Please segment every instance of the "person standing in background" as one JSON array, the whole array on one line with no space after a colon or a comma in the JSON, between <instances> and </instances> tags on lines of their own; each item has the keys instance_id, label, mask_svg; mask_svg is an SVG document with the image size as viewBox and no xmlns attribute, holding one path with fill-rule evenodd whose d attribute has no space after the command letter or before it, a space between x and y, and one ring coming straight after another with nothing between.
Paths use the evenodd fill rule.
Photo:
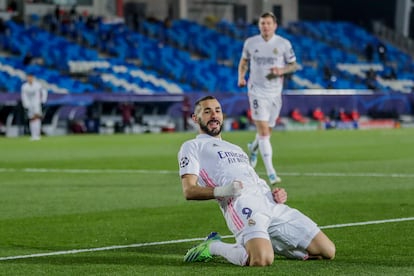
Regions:
<instances>
[{"instance_id":1,"label":"person standing in background","mask_svg":"<svg viewBox=\"0 0 414 276\"><path fill-rule=\"evenodd\" d=\"M189 125L188 120L190 119L191 111L191 105L190 100L188 96L185 96L183 100L181 109L182 113L183 124L183 128L185 131L189 130Z\"/></svg>"},{"instance_id":2,"label":"person standing in background","mask_svg":"<svg viewBox=\"0 0 414 276\"><path fill-rule=\"evenodd\" d=\"M40 140L41 136L41 130L42 110L42 106L47 100L47 90L44 89L39 82L35 80L33 74L27 74L27 81L22 85L21 92L21 96L22 104L26 111L29 119L29 127L31 135L31 140Z\"/></svg>"},{"instance_id":3,"label":"person standing in background","mask_svg":"<svg viewBox=\"0 0 414 276\"><path fill-rule=\"evenodd\" d=\"M257 163L257 155L260 149L260 151L270 183L273 184L281 182L281 178L278 177L272 161L273 155L273 150L270 142L271 132L279 116L282 105L282 94L284 76L293 73L297 68L296 57L291 44L288 40L276 34L277 22L275 15L270 12L265 12L260 17L258 25L259 25L260 34L247 38L244 44L240 61L238 67L238 85L242 87L247 85L249 102L253 120L256 126L257 132L254 142L248 144L249 156L251 165L255 167ZM247 83L246 79L246 74L249 70L249 79Z\"/></svg>"},{"instance_id":4,"label":"person standing in background","mask_svg":"<svg viewBox=\"0 0 414 276\"><path fill-rule=\"evenodd\" d=\"M119 105L120 112L121 110L122 120L122 128L124 133L132 133L133 131L133 125L134 121L133 120L135 108L133 104L128 102L124 102Z\"/></svg>"}]
</instances>

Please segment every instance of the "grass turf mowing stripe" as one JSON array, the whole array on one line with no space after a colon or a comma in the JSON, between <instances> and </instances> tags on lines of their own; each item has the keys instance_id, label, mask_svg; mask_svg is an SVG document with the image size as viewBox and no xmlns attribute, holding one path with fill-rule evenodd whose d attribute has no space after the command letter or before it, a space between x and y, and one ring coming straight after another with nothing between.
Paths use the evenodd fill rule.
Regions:
<instances>
[{"instance_id":1,"label":"grass turf mowing stripe","mask_svg":"<svg viewBox=\"0 0 414 276\"><path fill-rule=\"evenodd\" d=\"M125 245L120 245L103 247L86 249L77 249L71 250L42 253L25 255L14 256L0 257L0 261L13 260L31 258L53 256L58 255L75 254L80 253L102 251L119 249L130 248L135 248L147 246L160 245L181 243L195 241L200 241L206 238L192 238L190 239L185 239L166 241L145 243ZM323 226L319 227L322 229L337 228L369 225L374 224L379 224L397 222L409 221L414 220L414 217L408 217L406 218L400 218L392 219L361 222L341 224ZM234 236L229 235L227 236L222 236L222 238L230 238Z\"/></svg>"},{"instance_id":2,"label":"grass turf mowing stripe","mask_svg":"<svg viewBox=\"0 0 414 276\"><path fill-rule=\"evenodd\" d=\"M58 169L36 168L24 168L20 169L6 168L0 168L0 173L20 172L33 173L70 173L77 174L110 173L110 174L117 173L131 173L146 174L150 173L155 174L177 174L177 170L142 170L102 169ZM285 176L303 176L326 177L377 177L384 178L382 177L399 178L414 178L414 174L408 174L392 173L388 174L378 173L339 173L331 172L333 173L315 172L306 173L292 172L287 172L283 173L280 173L280 175Z\"/></svg>"}]
</instances>

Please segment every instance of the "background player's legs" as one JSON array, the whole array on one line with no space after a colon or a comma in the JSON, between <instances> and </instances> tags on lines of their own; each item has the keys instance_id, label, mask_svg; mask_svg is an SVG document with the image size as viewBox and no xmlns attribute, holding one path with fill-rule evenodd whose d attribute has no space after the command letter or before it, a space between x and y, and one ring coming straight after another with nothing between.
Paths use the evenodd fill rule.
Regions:
<instances>
[{"instance_id":1,"label":"background player's legs","mask_svg":"<svg viewBox=\"0 0 414 276\"><path fill-rule=\"evenodd\" d=\"M270 136L260 136L259 139L259 148L264 165L268 176L271 177L269 176L273 174L275 175L276 174L275 170L273 166L272 157L273 159L273 153L272 146L270 142Z\"/></svg>"},{"instance_id":2,"label":"background player's legs","mask_svg":"<svg viewBox=\"0 0 414 276\"><path fill-rule=\"evenodd\" d=\"M31 139L34 140L39 140L41 135L41 117L37 115L35 115L30 119L29 126L31 135Z\"/></svg>"},{"instance_id":3,"label":"background player's legs","mask_svg":"<svg viewBox=\"0 0 414 276\"><path fill-rule=\"evenodd\" d=\"M277 175L273 165L273 153L272 146L270 142L271 130L267 121L255 121L257 132L256 140L258 140L259 150L268 176L271 184L281 182L281 179Z\"/></svg>"},{"instance_id":4,"label":"background player's legs","mask_svg":"<svg viewBox=\"0 0 414 276\"><path fill-rule=\"evenodd\" d=\"M256 132L256 135L254 141L248 144L248 148L250 165L254 168L256 167L257 163L257 157L259 150L259 136Z\"/></svg>"}]
</instances>

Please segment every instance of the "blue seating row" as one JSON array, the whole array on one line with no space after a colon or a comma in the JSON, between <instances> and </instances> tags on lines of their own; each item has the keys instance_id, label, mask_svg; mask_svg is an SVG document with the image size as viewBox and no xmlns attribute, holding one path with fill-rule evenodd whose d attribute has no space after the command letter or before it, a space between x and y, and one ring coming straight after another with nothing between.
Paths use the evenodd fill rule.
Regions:
<instances>
[{"instance_id":1,"label":"blue seating row","mask_svg":"<svg viewBox=\"0 0 414 276\"><path fill-rule=\"evenodd\" d=\"M132 30L123 23L113 24L99 23L96 28L90 28L82 22L75 22L59 26L59 36L34 25L23 26L11 21L6 22L9 32L5 35L0 35L0 42L3 48L13 54L21 57L28 53L44 62L44 66L37 65L25 66L12 59L3 59L2 63L8 63L17 70L32 72L51 84L74 93L81 93L89 91L133 92L138 93L141 88L143 93L188 93L201 90L211 92L216 91L238 93L246 91L237 86L237 65L245 37L258 33L258 28L254 25L243 25L220 21L215 30L191 21L181 19L172 21L169 26L159 22L143 21L141 33ZM366 69L344 70L339 69L338 64L361 64L361 68L366 68L363 57L366 44L380 42L377 38L356 25L346 22L315 22L304 21L292 23L286 28L278 27L278 33L292 42L301 70L295 73L295 78L289 78L286 82L285 89L304 89L313 87L347 89L366 89L364 73ZM398 74L398 78L414 79L412 58L387 43L387 59L392 61ZM71 68L69 64L74 61L87 62L105 61L111 64L106 68L90 66L88 73L88 85L69 77ZM16 91L22 80L9 75L10 81L6 86L0 75L0 86L8 91L12 88ZM328 67L334 72L334 77L327 80L323 70ZM384 63L384 68L376 73L380 76L388 74L389 66ZM384 82L377 82L378 89L389 89ZM113 68L123 65L127 71L119 72ZM376 56L372 64L378 64L384 62ZM132 73L140 70L147 72L145 75ZM103 53L114 58L100 58ZM6 78L8 73L2 70L1 74Z\"/></svg>"}]
</instances>

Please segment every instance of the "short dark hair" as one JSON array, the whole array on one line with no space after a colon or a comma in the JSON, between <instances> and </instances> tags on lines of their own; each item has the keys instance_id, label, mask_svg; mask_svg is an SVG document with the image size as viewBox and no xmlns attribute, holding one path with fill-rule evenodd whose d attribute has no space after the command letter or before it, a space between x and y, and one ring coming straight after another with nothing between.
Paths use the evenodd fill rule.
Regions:
<instances>
[{"instance_id":1,"label":"short dark hair","mask_svg":"<svg viewBox=\"0 0 414 276\"><path fill-rule=\"evenodd\" d=\"M277 19L275 15L271 12L267 11L268 12L265 12L261 14L260 18L264 18L271 17L275 23L277 23Z\"/></svg>"},{"instance_id":2,"label":"short dark hair","mask_svg":"<svg viewBox=\"0 0 414 276\"><path fill-rule=\"evenodd\" d=\"M195 103L195 107L197 105L199 105L199 103L204 101L207 100L211 100L216 99L217 101L217 98L211 95L206 95L208 96L204 96L196 101Z\"/></svg>"},{"instance_id":3,"label":"short dark hair","mask_svg":"<svg viewBox=\"0 0 414 276\"><path fill-rule=\"evenodd\" d=\"M197 100L194 105L194 114L198 113L197 112L198 107L199 107L201 102L208 100L217 100L217 98L216 97L211 95L206 95L208 96L205 96Z\"/></svg>"}]
</instances>

